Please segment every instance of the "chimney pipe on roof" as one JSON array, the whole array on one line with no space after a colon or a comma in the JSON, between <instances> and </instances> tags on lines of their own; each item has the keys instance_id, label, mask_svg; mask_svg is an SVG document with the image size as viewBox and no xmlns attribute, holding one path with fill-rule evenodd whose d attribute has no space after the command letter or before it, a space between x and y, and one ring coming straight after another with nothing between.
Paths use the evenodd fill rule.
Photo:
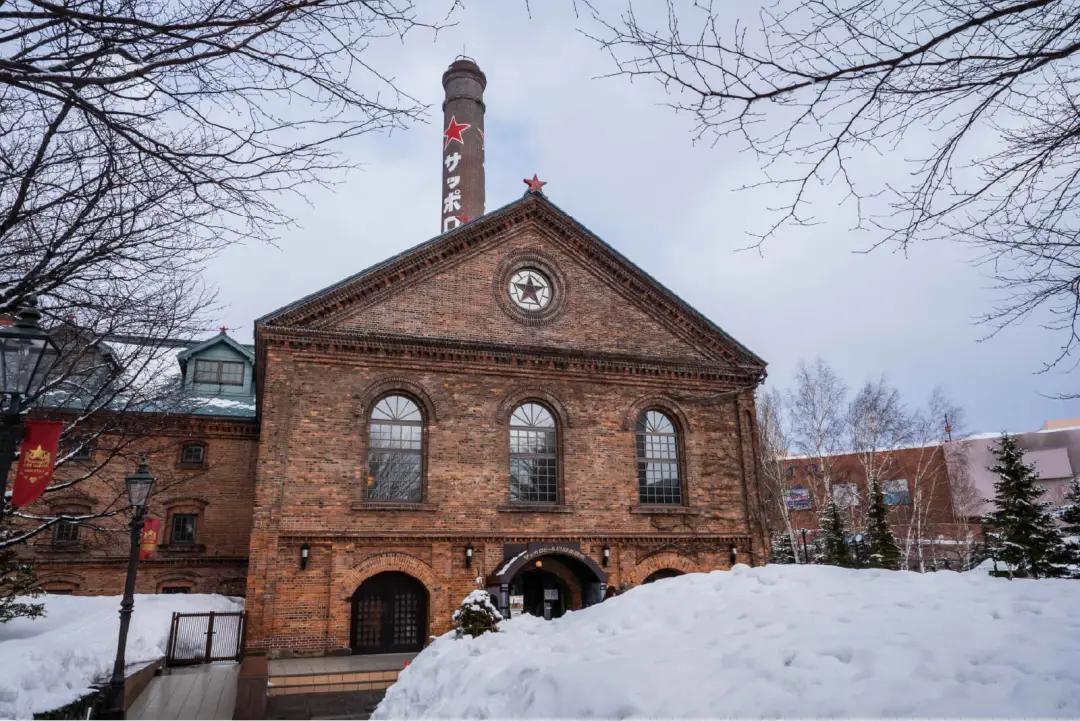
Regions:
<instances>
[{"instance_id":1,"label":"chimney pipe on roof","mask_svg":"<svg viewBox=\"0 0 1080 721\"><path fill-rule=\"evenodd\" d=\"M441 231L445 232L484 214L485 204L484 149L484 111L483 93L486 86L486 77L473 60L460 55L441 77L446 96L443 104L444 122L442 165Z\"/></svg>"}]
</instances>

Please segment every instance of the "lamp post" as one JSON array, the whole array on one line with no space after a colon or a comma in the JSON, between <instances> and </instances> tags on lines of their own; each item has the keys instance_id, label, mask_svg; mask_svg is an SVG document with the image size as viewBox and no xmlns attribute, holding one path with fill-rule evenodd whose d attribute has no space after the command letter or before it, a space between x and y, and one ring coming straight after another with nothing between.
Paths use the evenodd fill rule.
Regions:
<instances>
[{"instance_id":1,"label":"lamp post","mask_svg":"<svg viewBox=\"0 0 1080 721\"><path fill-rule=\"evenodd\" d=\"M803 564L808 564L810 561L808 554L807 535L807 529L800 529L803 551Z\"/></svg>"},{"instance_id":2,"label":"lamp post","mask_svg":"<svg viewBox=\"0 0 1080 721\"><path fill-rule=\"evenodd\" d=\"M39 325L41 316L35 296L30 295L13 325L0 327L0 397L6 397L2 422L0 426L0 518L6 502L7 480L19 446L25 434L24 403L39 390L59 356L58 346Z\"/></svg>"},{"instance_id":3,"label":"lamp post","mask_svg":"<svg viewBox=\"0 0 1080 721\"><path fill-rule=\"evenodd\" d=\"M104 714L100 717L111 719L123 719L125 715L124 703L125 687L125 655L127 636L134 603L133 599L142 526L146 516L149 500L155 481L149 472L145 459L142 458L135 473L129 475L125 478L130 504L133 510L130 526L130 552L124 592L120 609L120 626L118 643L113 672L106 694Z\"/></svg>"},{"instance_id":4,"label":"lamp post","mask_svg":"<svg viewBox=\"0 0 1080 721\"><path fill-rule=\"evenodd\" d=\"M856 534L853 536L854 554L854 560L856 569L861 568L861 546L863 539L863 534Z\"/></svg>"}]
</instances>

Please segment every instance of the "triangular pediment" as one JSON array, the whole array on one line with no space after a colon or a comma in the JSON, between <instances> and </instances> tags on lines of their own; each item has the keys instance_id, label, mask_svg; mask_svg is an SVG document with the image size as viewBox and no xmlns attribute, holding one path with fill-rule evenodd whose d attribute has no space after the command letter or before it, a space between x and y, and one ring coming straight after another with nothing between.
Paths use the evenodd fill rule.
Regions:
<instances>
[{"instance_id":1,"label":"triangular pediment","mask_svg":"<svg viewBox=\"0 0 1080 721\"><path fill-rule=\"evenodd\" d=\"M257 325L297 330L357 332L617 354L653 359L733 366L757 376L765 370L763 361L536 191L519 200L259 319ZM554 302L536 314L515 305L508 289L517 268L536 267L546 274Z\"/></svg>"}]
</instances>

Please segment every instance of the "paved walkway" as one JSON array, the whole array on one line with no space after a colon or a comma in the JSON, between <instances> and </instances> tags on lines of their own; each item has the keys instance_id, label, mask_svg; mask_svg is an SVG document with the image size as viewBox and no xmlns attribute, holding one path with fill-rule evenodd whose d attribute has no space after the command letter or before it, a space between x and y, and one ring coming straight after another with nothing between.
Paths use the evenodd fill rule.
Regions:
<instances>
[{"instance_id":1,"label":"paved walkway","mask_svg":"<svg viewBox=\"0 0 1080 721\"><path fill-rule=\"evenodd\" d=\"M170 669L163 675L155 677L127 712L127 719L233 719L239 664L229 663Z\"/></svg>"}]
</instances>

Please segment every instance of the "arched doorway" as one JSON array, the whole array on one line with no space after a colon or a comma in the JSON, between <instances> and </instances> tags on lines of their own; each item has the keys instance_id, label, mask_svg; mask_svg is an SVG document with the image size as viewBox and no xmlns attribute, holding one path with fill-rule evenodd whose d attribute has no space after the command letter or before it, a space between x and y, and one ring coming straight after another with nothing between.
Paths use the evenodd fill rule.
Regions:
<instances>
[{"instance_id":1,"label":"arched doorway","mask_svg":"<svg viewBox=\"0 0 1080 721\"><path fill-rule=\"evenodd\" d=\"M374 575L363 582L352 597L352 630L351 645L354 654L401 653L422 650L427 631L428 592L420 581L407 574L395 571L388 571Z\"/></svg>"},{"instance_id":2,"label":"arched doorway","mask_svg":"<svg viewBox=\"0 0 1080 721\"><path fill-rule=\"evenodd\" d=\"M549 568L530 567L521 571L510 583L510 597L521 599L521 612L548 619L561 617L568 610L574 610L574 606L580 607L580 587L571 586L577 581L572 576L568 579L555 574L550 568L553 562L549 560Z\"/></svg>"},{"instance_id":3,"label":"arched doorway","mask_svg":"<svg viewBox=\"0 0 1080 721\"><path fill-rule=\"evenodd\" d=\"M504 616L512 617L524 613L550 619L559 617L571 610L577 610L603 601L605 597L607 575L590 556L580 551L578 544L542 543L532 543L525 545L509 544L504 547L505 561L488 579L488 589L497 599Z\"/></svg>"},{"instance_id":4,"label":"arched doorway","mask_svg":"<svg viewBox=\"0 0 1080 721\"><path fill-rule=\"evenodd\" d=\"M645 578L641 583L646 584L661 580L675 577L683 575L683 572L675 569L665 568L654 572Z\"/></svg>"}]
</instances>

